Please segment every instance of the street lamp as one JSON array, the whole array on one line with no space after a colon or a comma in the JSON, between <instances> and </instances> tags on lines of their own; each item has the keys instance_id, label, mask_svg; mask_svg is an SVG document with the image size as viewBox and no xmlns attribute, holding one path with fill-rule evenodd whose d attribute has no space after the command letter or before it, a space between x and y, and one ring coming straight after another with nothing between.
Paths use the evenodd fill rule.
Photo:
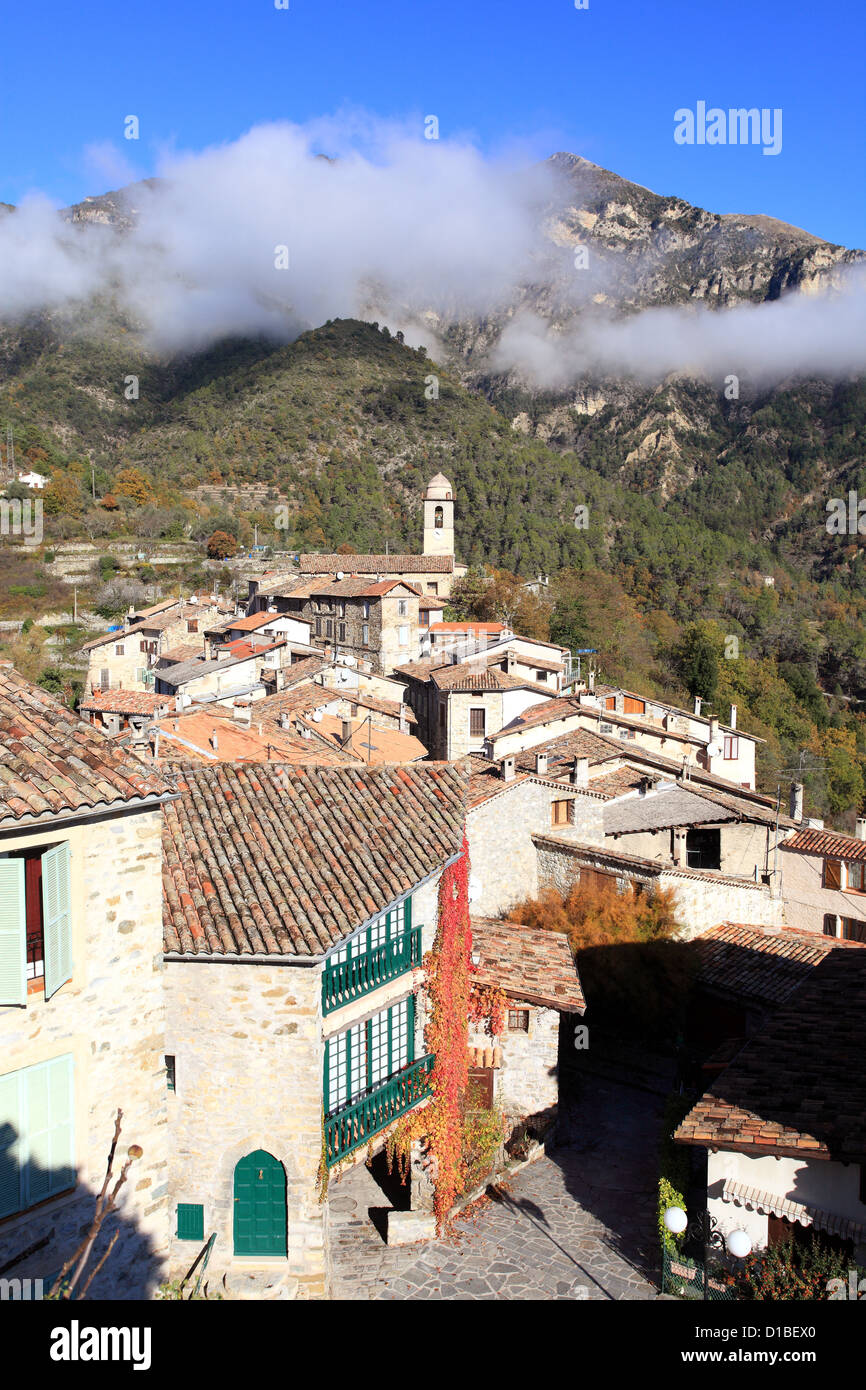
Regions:
<instances>
[{"instance_id":1,"label":"street lamp","mask_svg":"<svg viewBox=\"0 0 866 1390\"><path fill-rule=\"evenodd\" d=\"M702 1295L706 1302L708 1295L708 1278L709 1256L711 1249L720 1252L725 1250L736 1259L743 1259L751 1252L752 1244L749 1235L741 1228L725 1235L719 1229L715 1218L707 1211L703 1211L689 1221L687 1214L682 1208L674 1206L665 1210L663 1220L666 1229L674 1235L686 1234L686 1238L699 1241L703 1248L703 1264Z\"/></svg>"}]
</instances>

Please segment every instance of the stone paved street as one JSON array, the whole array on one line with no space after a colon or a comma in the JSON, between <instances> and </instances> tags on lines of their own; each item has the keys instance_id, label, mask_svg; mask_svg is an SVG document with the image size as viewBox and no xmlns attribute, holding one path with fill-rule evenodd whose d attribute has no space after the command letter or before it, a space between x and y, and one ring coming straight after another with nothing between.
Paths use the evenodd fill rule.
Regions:
<instances>
[{"instance_id":1,"label":"stone paved street","mask_svg":"<svg viewBox=\"0 0 866 1390\"><path fill-rule=\"evenodd\" d=\"M363 1164L332 1184L330 1199L335 1299L590 1299L648 1299L657 1296L657 1241L655 1224L656 1150L661 1102L657 1096L583 1075L560 1123L560 1146L514 1175L502 1195L486 1201L470 1216L457 1220L455 1236L406 1247L387 1248L367 1212L372 1209L377 1220L390 1202Z\"/></svg>"}]
</instances>

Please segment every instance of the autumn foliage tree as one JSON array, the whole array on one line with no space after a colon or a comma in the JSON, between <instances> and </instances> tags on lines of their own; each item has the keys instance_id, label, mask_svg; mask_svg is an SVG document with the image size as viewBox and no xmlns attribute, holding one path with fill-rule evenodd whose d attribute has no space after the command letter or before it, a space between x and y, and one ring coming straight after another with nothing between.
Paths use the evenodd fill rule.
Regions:
<instances>
[{"instance_id":1,"label":"autumn foliage tree","mask_svg":"<svg viewBox=\"0 0 866 1390\"><path fill-rule=\"evenodd\" d=\"M207 553L210 558L222 560L231 556L237 551L238 546L235 537L222 530L216 530L209 538L207 542Z\"/></svg>"}]
</instances>

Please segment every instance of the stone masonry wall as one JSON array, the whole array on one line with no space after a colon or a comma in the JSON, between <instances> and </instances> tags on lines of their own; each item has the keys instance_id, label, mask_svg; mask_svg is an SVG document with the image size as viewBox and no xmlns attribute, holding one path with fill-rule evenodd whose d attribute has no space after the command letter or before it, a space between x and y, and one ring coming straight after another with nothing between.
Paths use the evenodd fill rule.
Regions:
<instances>
[{"instance_id":1,"label":"stone masonry wall","mask_svg":"<svg viewBox=\"0 0 866 1390\"><path fill-rule=\"evenodd\" d=\"M318 1203L317 1174L321 1152L322 1060L321 967L169 961L166 966L167 1025L166 1050L176 1056L176 1093L168 1098L172 1143L172 1203L203 1203L205 1237L217 1233L207 1275L213 1284L226 1269L274 1263L233 1257L233 1172L240 1158L261 1148L282 1162L287 1179L288 1261L284 1263L298 1298L321 1297L326 1293L326 1209ZM199 1249L194 1242L177 1240L173 1223L171 1249L172 1272L185 1273Z\"/></svg>"},{"instance_id":2,"label":"stone masonry wall","mask_svg":"<svg viewBox=\"0 0 866 1390\"><path fill-rule=\"evenodd\" d=\"M154 810L108 816L85 823L0 838L0 850L7 851L68 841L70 846L73 976L49 1001L41 993L28 995L26 1008L0 1008L0 1071L6 1073L68 1054L74 1058L74 1140L78 1182L75 1191L0 1222L0 1265L54 1229L49 1246L15 1267L10 1276L39 1278L57 1272L74 1249L93 1213L95 1195L101 1187L117 1109L124 1110L116 1174L130 1144L141 1144L144 1156L133 1164L119 1200L119 1215L108 1218L90 1267L94 1267L115 1226L120 1232L117 1245L90 1289L88 1298L148 1298L165 1275L168 1223L168 1169L162 957L161 812Z\"/></svg>"}]
</instances>

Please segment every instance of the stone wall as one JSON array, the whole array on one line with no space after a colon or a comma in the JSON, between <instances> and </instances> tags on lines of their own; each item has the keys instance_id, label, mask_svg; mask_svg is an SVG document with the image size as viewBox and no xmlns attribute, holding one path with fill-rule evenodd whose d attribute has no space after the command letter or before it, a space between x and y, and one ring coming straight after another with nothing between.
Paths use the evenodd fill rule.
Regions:
<instances>
[{"instance_id":1,"label":"stone wall","mask_svg":"<svg viewBox=\"0 0 866 1390\"><path fill-rule=\"evenodd\" d=\"M560 1016L556 1010L525 1005L509 1000L509 1008L528 1008L528 1032L506 1030L501 1040L502 1060L497 1079L497 1098L508 1120L513 1123L522 1118L551 1108L558 1103L558 1048Z\"/></svg>"},{"instance_id":2,"label":"stone wall","mask_svg":"<svg viewBox=\"0 0 866 1390\"><path fill-rule=\"evenodd\" d=\"M551 805L553 801L567 799L572 802L573 830L582 840L601 842L604 801L584 795L568 784L553 784L526 778L510 785L503 783L503 791L469 810L467 824L472 873L480 886L479 896L473 899L472 910L478 916L497 916L525 898L536 895L539 887L540 859L532 835L551 828Z\"/></svg>"},{"instance_id":3,"label":"stone wall","mask_svg":"<svg viewBox=\"0 0 866 1390\"><path fill-rule=\"evenodd\" d=\"M179 1203L204 1204L204 1235L217 1234L207 1273L212 1284L227 1270L282 1263L298 1298L322 1297L326 1291L326 1209L318 1202L317 1175L321 1152L322 1063L321 967L215 962L168 962L166 966L166 1051L176 1057L176 1092L169 1096L172 1210ZM240 1159L259 1148L271 1154L282 1163L287 1179L288 1261L236 1259L233 1252L234 1168ZM186 1271L200 1248L195 1242L178 1240L172 1219L171 1268L178 1275Z\"/></svg>"},{"instance_id":4,"label":"stone wall","mask_svg":"<svg viewBox=\"0 0 866 1390\"><path fill-rule=\"evenodd\" d=\"M15 1277L43 1277L57 1272L74 1249L93 1213L95 1195L101 1187L117 1109L124 1110L116 1173L130 1144L140 1144L144 1156L133 1164L119 1200L119 1216L108 1218L91 1270L115 1225L120 1232L118 1242L87 1296L99 1298L140 1298L149 1296L165 1275L168 1225L168 1164L162 955L161 811L119 813L75 824L0 838L2 852L68 841L70 847L73 977L50 999L31 993L25 1008L0 1008L0 1071L7 1073L68 1054L74 1058L74 1142L78 1181L76 1190L0 1223L0 1265L54 1229L49 1246L15 1267Z\"/></svg>"}]
</instances>

